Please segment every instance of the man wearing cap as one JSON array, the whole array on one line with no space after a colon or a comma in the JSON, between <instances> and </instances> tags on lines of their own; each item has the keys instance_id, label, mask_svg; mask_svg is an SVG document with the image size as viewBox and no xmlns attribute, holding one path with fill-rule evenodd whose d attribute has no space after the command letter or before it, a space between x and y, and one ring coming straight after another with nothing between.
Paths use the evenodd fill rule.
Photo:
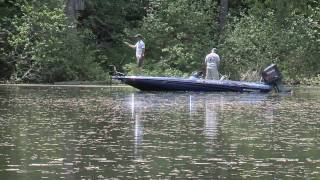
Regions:
<instances>
[{"instance_id":1,"label":"man wearing cap","mask_svg":"<svg viewBox=\"0 0 320 180\"><path fill-rule=\"evenodd\" d=\"M142 40L142 35L138 34L134 36L137 40L136 44L134 45L130 44L127 42L124 43L126 44L130 47L134 49L136 49L136 55L137 63L138 67L141 67L145 54L145 44Z\"/></svg>"},{"instance_id":2,"label":"man wearing cap","mask_svg":"<svg viewBox=\"0 0 320 180\"><path fill-rule=\"evenodd\" d=\"M216 48L213 48L210 54L207 55L205 59L206 69L206 76L205 78L209 80L219 80L219 74L218 69L220 62L220 58L218 54L216 54Z\"/></svg>"}]
</instances>

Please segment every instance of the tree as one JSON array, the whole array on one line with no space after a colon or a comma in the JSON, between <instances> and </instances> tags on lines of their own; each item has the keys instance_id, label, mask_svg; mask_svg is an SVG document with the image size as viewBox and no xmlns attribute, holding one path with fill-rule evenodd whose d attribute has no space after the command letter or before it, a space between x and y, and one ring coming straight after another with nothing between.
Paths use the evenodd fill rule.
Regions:
<instances>
[{"instance_id":1,"label":"tree","mask_svg":"<svg viewBox=\"0 0 320 180\"><path fill-rule=\"evenodd\" d=\"M225 26L227 22L228 10L228 0L220 0L219 21L220 29L221 33L222 33Z\"/></svg>"},{"instance_id":2,"label":"tree","mask_svg":"<svg viewBox=\"0 0 320 180\"><path fill-rule=\"evenodd\" d=\"M320 73L319 69L320 63L318 60L320 56L318 48L320 45L318 40L319 36L319 30L317 21L312 17L318 17L315 15L305 19L304 15L300 15L292 14L284 19L286 26L280 26L277 15L271 11L269 13L263 16L245 15L233 23L233 28L229 28L226 39L222 47L223 55L225 58L223 62L223 66L224 70L236 75L239 79L239 74L245 73L246 71L259 70L267 65L271 63L277 63L283 71L286 77L293 78L314 76Z\"/></svg>"},{"instance_id":3,"label":"tree","mask_svg":"<svg viewBox=\"0 0 320 180\"><path fill-rule=\"evenodd\" d=\"M146 10L145 10L148 5L148 0L133 1L119 0L113 0L109 1L101 0L93 0L89 1L86 1L85 10L80 12L79 22L79 26L91 29L93 33L96 37L96 47L97 51L96 55L96 59L103 67L107 67L108 65L113 64L120 67L129 62L132 56L132 50L125 47L123 43L124 39L127 39L127 35L125 33L125 29L129 27L129 29L138 27L140 22L146 14Z\"/></svg>"},{"instance_id":4,"label":"tree","mask_svg":"<svg viewBox=\"0 0 320 180\"><path fill-rule=\"evenodd\" d=\"M217 6L215 1L196 1L182 0L172 1L168 0L164 1L156 0L152 0L150 4L147 15L144 19L142 27L134 31L138 31L145 35L146 45L149 49L147 53L146 68L163 75L170 71L179 73L180 72L185 72L190 73L196 70L201 70L206 53L208 53L212 47L217 45L213 38L216 37L218 26L212 19L216 19Z\"/></svg>"},{"instance_id":5,"label":"tree","mask_svg":"<svg viewBox=\"0 0 320 180\"><path fill-rule=\"evenodd\" d=\"M15 5L21 9L21 16L14 16L10 21L10 32L7 28L8 36L7 41L10 48L6 55L6 60L14 63L14 81L20 81L47 82L81 79L80 80L97 78L102 73L98 65L94 61L94 52L85 40L91 35L90 31L85 30L74 31L73 26L67 18L65 14L64 4L63 0L57 1L47 1L47 3L31 2L19 2Z\"/></svg>"},{"instance_id":6,"label":"tree","mask_svg":"<svg viewBox=\"0 0 320 180\"><path fill-rule=\"evenodd\" d=\"M5 30L6 29L8 28L9 24L10 23L5 22L5 19L10 18L19 13L18 9L17 9L11 1L5 0L1 0L0 3L0 80L4 80L9 79L11 74L13 71L14 67L12 63L8 61L7 60L5 56L6 51L10 48L7 43L6 38L7 40L7 34Z\"/></svg>"}]
</instances>

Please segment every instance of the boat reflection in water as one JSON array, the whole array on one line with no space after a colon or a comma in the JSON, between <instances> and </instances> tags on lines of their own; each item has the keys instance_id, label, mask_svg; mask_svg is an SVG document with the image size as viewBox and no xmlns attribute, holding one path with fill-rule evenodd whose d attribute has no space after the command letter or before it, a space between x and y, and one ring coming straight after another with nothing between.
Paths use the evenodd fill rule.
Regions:
<instances>
[{"instance_id":1,"label":"boat reflection in water","mask_svg":"<svg viewBox=\"0 0 320 180\"><path fill-rule=\"evenodd\" d=\"M137 93L133 93L127 98L130 103L131 117L134 122L134 128L133 133L134 140L133 151L135 159L143 159L143 149L157 146L160 144L154 143L154 138L162 140L164 134L169 134L170 139L168 141L176 140L177 141L184 141L183 137L189 134L188 130L182 128L186 127L192 129L200 130L203 135L201 141L210 146L211 147L206 150L211 152L220 130L221 132L220 118L223 113L227 112L226 108L236 106L245 106L248 104L264 103L267 99L269 95L263 94L239 94L229 93L223 94L215 93L147 93L142 92ZM272 112L266 112L265 115L272 119L273 115L272 108L266 108ZM148 137L144 137L145 128L148 129ZM175 117L170 119L171 115ZM203 119L202 123L199 119ZM178 130L179 134L175 134ZM148 148L145 152L149 152Z\"/></svg>"}]
</instances>

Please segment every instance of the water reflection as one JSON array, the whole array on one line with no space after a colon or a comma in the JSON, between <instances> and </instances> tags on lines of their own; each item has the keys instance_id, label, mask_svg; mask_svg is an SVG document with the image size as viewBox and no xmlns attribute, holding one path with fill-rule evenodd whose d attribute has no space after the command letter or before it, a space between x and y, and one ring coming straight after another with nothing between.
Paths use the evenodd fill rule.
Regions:
<instances>
[{"instance_id":1,"label":"water reflection","mask_svg":"<svg viewBox=\"0 0 320 180\"><path fill-rule=\"evenodd\" d=\"M236 96L233 94L218 94L196 93L187 94L185 93L159 93L155 94L151 93L132 93L126 98L131 112L131 117L134 122L134 147L133 151L135 159L141 159L145 156L143 148L144 136L144 122L149 123L151 119L145 118L149 115L153 113L153 118L157 119L159 111L162 115L167 113L174 114L180 114L182 119L187 114L183 111L188 111L188 119L190 120L185 122L190 124L186 126L197 126L200 124L200 120L202 120L203 128L201 128L201 134L205 135L201 140L205 144L210 145L206 147L209 152L217 140L217 136L219 132L220 124L220 116L223 116L223 112L224 106L229 107L235 105L240 107L244 106L257 104L265 102L269 96L265 94L240 94ZM263 113L266 117L266 119L272 119L273 109L271 108L267 108L267 112ZM167 127L159 127L164 129Z\"/></svg>"},{"instance_id":2,"label":"water reflection","mask_svg":"<svg viewBox=\"0 0 320 180\"><path fill-rule=\"evenodd\" d=\"M142 159L141 152L141 146L143 139L143 124L141 118L142 109L141 104L138 100L136 103L135 99L135 95L133 92L131 95L131 116L134 121L134 158L137 159ZM136 107L137 104L137 109Z\"/></svg>"},{"instance_id":3,"label":"water reflection","mask_svg":"<svg viewBox=\"0 0 320 180\"><path fill-rule=\"evenodd\" d=\"M217 133L218 119L218 111L220 107L223 103L222 98L222 96L212 96L214 97L209 97L205 99L205 121L204 126L205 124L204 132L208 140L212 141L214 140Z\"/></svg>"},{"instance_id":4,"label":"water reflection","mask_svg":"<svg viewBox=\"0 0 320 180\"><path fill-rule=\"evenodd\" d=\"M269 94L231 93L188 93L184 92L174 93L140 92L117 89L66 88L30 87L0 89L0 179L99 179L210 179L217 177L224 179L282 179L294 177L298 179L317 179L319 174L320 159L319 112L320 96L286 96Z\"/></svg>"}]
</instances>

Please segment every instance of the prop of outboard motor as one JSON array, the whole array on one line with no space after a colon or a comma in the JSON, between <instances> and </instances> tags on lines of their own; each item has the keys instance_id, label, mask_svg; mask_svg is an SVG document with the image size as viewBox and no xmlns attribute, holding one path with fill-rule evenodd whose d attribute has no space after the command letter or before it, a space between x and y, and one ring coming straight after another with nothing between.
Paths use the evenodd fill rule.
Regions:
<instances>
[{"instance_id":1,"label":"prop of outboard motor","mask_svg":"<svg viewBox=\"0 0 320 180\"><path fill-rule=\"evenodd\" d=\"M277 68L276 64L271 64L271 65L264 69L262 73L262 77L265 83L269 84L273 86L276 92L287 92L291 91L291 90L285 87L282 81L283 76L282 75L278 68Z\"/></svg>"}]
</instances>

